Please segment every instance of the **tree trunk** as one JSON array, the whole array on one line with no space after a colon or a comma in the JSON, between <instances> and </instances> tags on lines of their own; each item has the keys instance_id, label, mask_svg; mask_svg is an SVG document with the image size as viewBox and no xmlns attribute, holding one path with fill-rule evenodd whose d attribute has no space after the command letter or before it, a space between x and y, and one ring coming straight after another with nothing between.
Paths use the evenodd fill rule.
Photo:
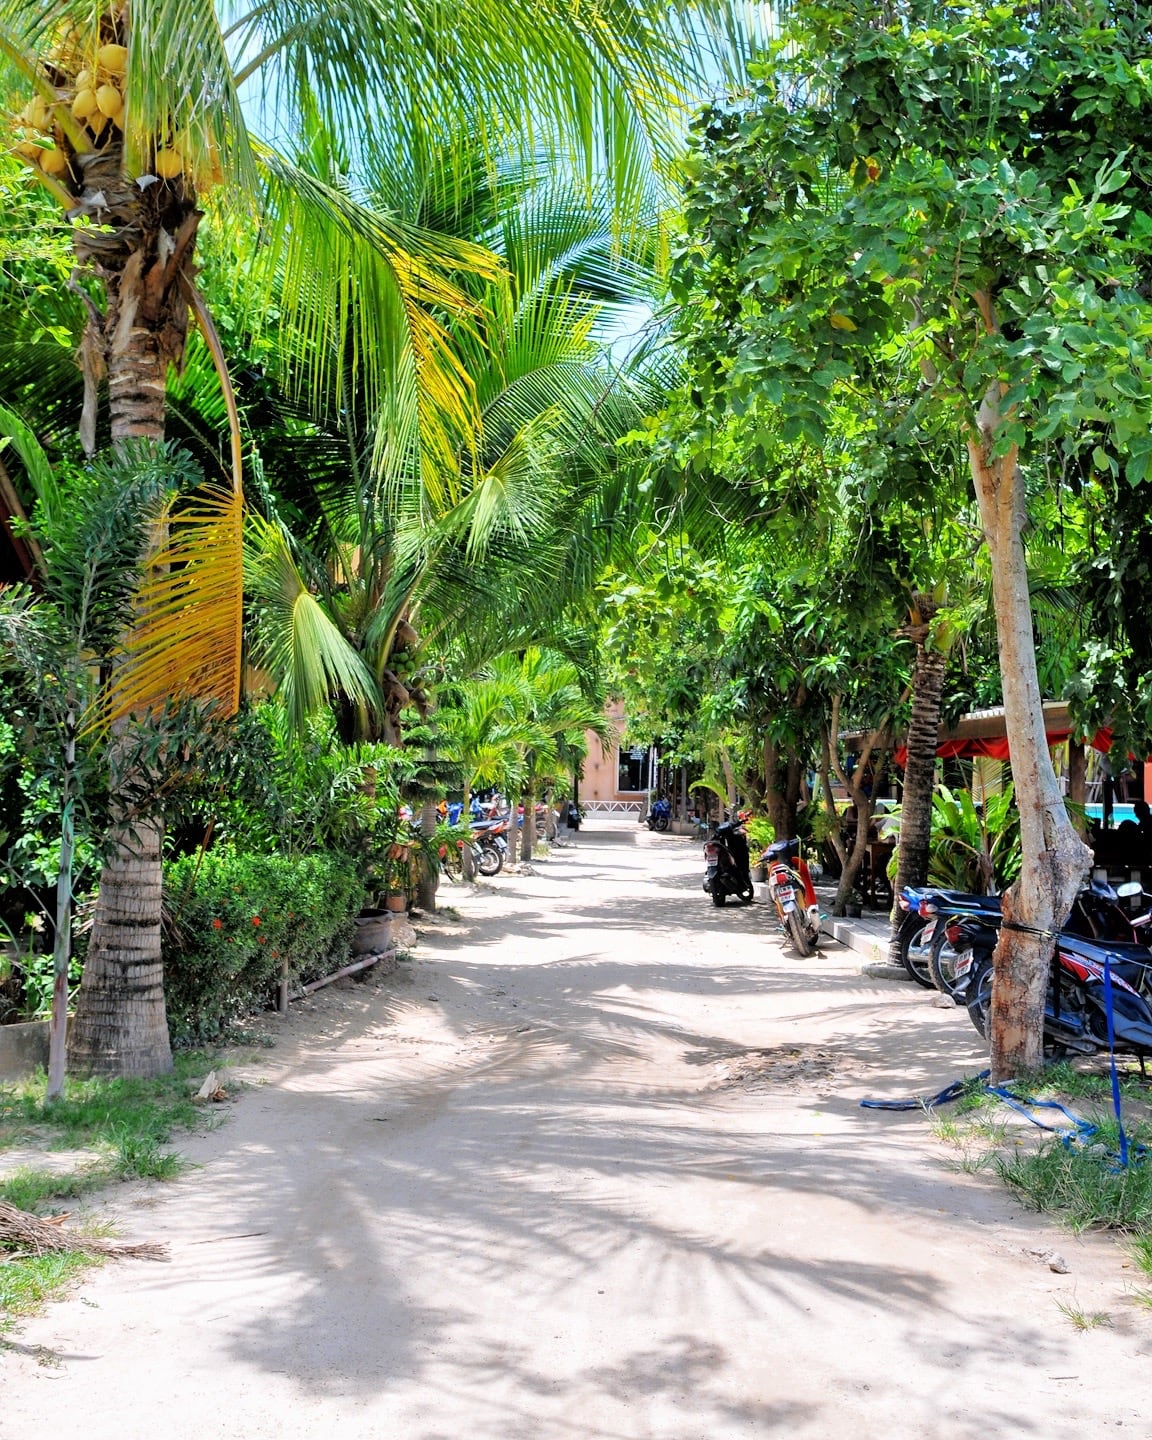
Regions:
<instances>
[{"instance_id":1,"label":"tree trunk","mask_svg":"<svg viewBox=\"0 0 1152 1440\"><path fill-rule=\"evenodd\" d=\"M74 803L72 791L75 774L76 747L75 742L76 715L71 705L65 718L64 761L61 795L61 830L54 929L53 968L54 979L49 1040L49 1061L46 1100L56 1099L63 1094L67 1056L67 1016L69 996L70 965L72 954L72 920L74 845Z\"/></svg>"},{"instance_id":2,"label":"tree trunk","mask_svg":"<svg viewBox=\"0 0 1152 1440\"><path fill-rule=\"evenodd\" d=\"M802 766L794 746L790 745L782 748L769 738L764 741L764 802L767 815L772 825L775 839L787 839L795 837L802 777Z\"/></svg>"},{"instance_id":3,"label":"tree trunk","mask_svg":"<svg viewBox=\"0 0 1152 1440\"><path fill-rule=\"evenodd\" d=\"M144 191L119 177L119 147L99 153L85 169L85 193L102 190L105 219L112 231L87 226L74 232L78 259L103 281L107 302L103 315L90 303L83 350L86 388L91 392L102 369L107 372L112 440L118 448L133 440L163 441L168 367L182 360L188 320L184 273L191 274L198 215L193 192L157 184ZM148 1076L170 1071L172 1064L166 1017L161 956L162 819L121 816L112 827L69 1047L72 1067L87 1074ZM112 740L108 779L113 798L126 779L121 745ZM90 450L94 440L90 393L81 438Z\"/></svg>"},{"instance_id":4,"label":"tree trunk","mask_svg":"<svg viewBox=\"0 0 1152 1440\"><path fill-rule=\"evenodd\" d=\"M440 877L440 867L430 850L425 848L421 850L420 867L416 898L418 907L425 912L434 913L436 909L436 900ZM420 819L421 834L429 841L434 837L438 817L436 801L428 798L423 804Z\"/></svg>"},{"instance_id":5,"label":"tree trunk","mask_svg":"<svg viewBox=\"0 0 1152 1440\"><path fill-rule=\"evenodd\" d=\"M1070 737L1069 748L1067 800L1079 808L1079 812L1073 819L1072 824L1082 839L1086 836L1087 825L1083 810L1087 795L1087 756L1083 742Z\"/></svg>"},{"instance_id":6,"label":"tree trunk","mask_svg":"<svg viewBox=\"0 0 1152 1440\"><path fill-rule=\"evenodd\" d=\"M735 776L727 746L720 745L719 750L719 755L724 776L728 811L730 818L735 818L738 800Z\"/></svg>"},{"instance_id":7,"label":"tree trunk","mask_svg":"<svg viewBox=\"0 0 1152 1440\"><path fill-rule=\"evenodd\" d=\"M1001 386L993 384L980 407L977 433L967 437L969 460L991 564L1007 734L1021 833L1022 864L1019 877L1003 898L1004 920L995 952L991 1020L991 1067L994 1080L1041 1068L1043 1057L1043 1012L1048 973L1056 935L1091 864L1091 853L1077 836L1067 815L1047 744L1037 672L1027 571L1022 535L1026 517L1025 490L1015 447L999 457L993 453L1001 420ZM991 324L989 299L983 296L986 321Z\"/></svg>"},{"instance_id":8,"label":"tree trunk","mask_svg":"<svg viewBox=\"0 0 1152 1440\"><path fill-rule=\"evenodd\" d=\"M826 735L827 758L839 781L850 796L857 812L855 834L851 845L843 859L843 867L833 906L833 913L838 916L844 915L847 902L867 855L869 834L876 796L883 783L887 768L891 742L891 732L887 721L870 733L850 779L839 761L837 749L837 738L839 726L840 698L838 694L833 698L829 723ZM869 764L873 765L873 782L871 796L865 792L861 780Z\"/></svg>"},{"instance_id":9,"label":"tree trunk","mask_svg":"<svg viewBox=\"0 0 1152 1440\"><path fill-rule=\"evenodd\" d=\"M115 850L102 869L98 902L74 1022L69 1039L69 1060L74 1069L85 1074L152 1076L172 1069L172 1062L166 1018L160 951L160 926L162 887L161 851L162 827L158 820L137 820L130 825L120 821L110 838Z\"/></svg>"},{"instance_id":10,"label":"tree trunk","mask_svg":"<svg viewBox=\"0 0 1152 1440\"><path fill-rule=\"evenodd\" d=\"M474 882L476 877L476 868L471 846L467 838L461 850L461 867L462 879L467 882ZM466 779L462 790L463 804L460 820L465 827L469 827L471 816L470 811L471 793L469 785Z\"/></svg>"},{"instance_id":11,"label":"tree trunk","mask_svg":"<svg viewBox=\"0 0 1152 1440\"><path fill-rule=\"evenodd\" d=\"M871 802L858 787L851 786L850 791L857 809L856 829L850 848L846 848L846 854L832 909L833 915L845 916L848 900L851 895L867 854L871 821Z\"/></svg>"},{"instance_id":12,"label":"tree trunk","mask_svg":"<svg viewBox=\"0 0 1152 1440\"><path fill-rule=\"evenodd\" d=\"M524 817L521 831L520 858L522 862L530 862L533 857L536 835L535 798L534 790L529 789L524 794L523 799Z\"/></svg>"},{"instance_id":13,"label":"tree trunk","mask_svg":"<svg viewBox=\"0 0 1152 1440\"><path fill-rule=\"evenodd\" d=\"M889 958L895 965L900 963L899 933L903 914L895 903L895 897L905 885L924 885L928 876L933 796L943 683L947 660L943 653L926 647L936 606L927 596L917 596L919 624L908 632L917 642L912 684L912 708L906 743L906 757L900 825Z\"/></svg>"},{"instance_id":14,"label":"tree trunk","mask_svg":"<svg viewBox=\"0 0 1152 1440\"><path fill-rule=\"evenodd\" d=\"M831 778L832 772L831 743L828 726L824 724L821 728L821 749L818 773L823 810L829 821L828 842L832 847L839 861L842 874L848 860L848 852L840 832L839 819L832 790Z\"/></svg>"}]
</instances>

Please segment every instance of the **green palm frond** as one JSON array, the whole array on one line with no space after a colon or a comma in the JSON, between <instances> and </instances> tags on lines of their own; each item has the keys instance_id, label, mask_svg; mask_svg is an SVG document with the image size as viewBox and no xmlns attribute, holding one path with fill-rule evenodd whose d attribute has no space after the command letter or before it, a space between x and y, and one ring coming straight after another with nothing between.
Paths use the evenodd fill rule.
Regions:
<instances>
[{"instance_id":1,"label":"green palm frond","mask_svg":"<svg viewBox=\"0 0 1152 1440\"><path fill-rule=\"evenodd\" d=\"M269 114L292 115L314 105L324 123L367 155L395 150L396 135L473 133L482 115L489 153L569 156L584 177L612 175L619 199L651 188L654 172L667 176L678 147L685 108L716 81L716 56L741 34L733 24L725 37L722 17L731 6L693 5L692 14L717 23L674 22L662 0L602 0L594 6L577 6L558 0L472 0L468 5L445 7L436 0L298 0L291 6L255 4L235 22L228 41L232 54L244 58L238 77L258 83L261 106Z\"/></svg>"},{"instance_id":2,"label":"green palm frond","mask_svg":"<svg viewBox=\"0 0 1152 1440\"><path fill-rule=\"evenodd\" d=\"M490 282L500 274L500 261L477 244L432 234L363 205L338 185L316 178L267 149L260 155L265 176L266 223L247 279L254 316L270 292L278 296L277 337L289 383L312 394L314 406L339 407L347 384L362 388L364 408L387 417L386 431L409 437L400 443L405 465L411 462L417 440L424 465L423 482L437 505L452 495L459 451L468 445L477 420L473 387L453 348L444 320L469 321L478 313L475 301L447 276L458 271Z\"/></svg>"},{"instance_id":3,"label":"green palm frond","mask_svg":"<svg viewBox=\"0 0 1152 1440\"><path fill-rule=\"evenodd\" d=\"M253 660L272 675L280 701L293 727L302 732L310 716L341 697L372 712L379 705L379 691L371 672L303 580L283 531L272 523L255 516L249 520L245 566L248 589L259 622L254 628Z\"/></svg>"},{"instance_id":4,"label":"green palm frond","mask_svg":"<svg viewBox=\"0 0 1152 1440\"><path fill-rule=\"evenodd\" d=\"M56 474L51 463L32 429L18 413L0 404L0 445L10 445L18 456L34 493L40 517L50 525L59 522L62 518L65 501L61 493Z\"/></svg>"}]
</instances>

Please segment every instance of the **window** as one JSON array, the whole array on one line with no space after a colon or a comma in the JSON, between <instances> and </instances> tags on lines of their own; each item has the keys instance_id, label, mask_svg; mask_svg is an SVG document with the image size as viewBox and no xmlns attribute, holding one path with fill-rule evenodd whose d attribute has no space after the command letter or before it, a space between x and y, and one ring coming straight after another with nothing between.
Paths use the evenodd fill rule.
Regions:
<instances>
[{"instance_id":1,"label":"window","mask_svg":"<svg viewBox=\"0 0 1152 1440\"><path fill-rule=\"evenodd\" d=\"M634 792L647 790L648 750L634 750L630 751L621 749L618 756L617 790L621 792Z\"/></svg>"}]
</instances>

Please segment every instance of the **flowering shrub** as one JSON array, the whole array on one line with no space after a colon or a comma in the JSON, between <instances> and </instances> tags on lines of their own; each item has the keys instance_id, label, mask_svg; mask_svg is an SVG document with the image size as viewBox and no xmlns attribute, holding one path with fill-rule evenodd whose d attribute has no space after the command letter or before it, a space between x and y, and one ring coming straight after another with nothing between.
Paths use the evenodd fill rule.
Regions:
<instances>
[{"instance_id":1,"label":"flowering shrub","mask_svg":"<svg viewBox=\"0 0 1152 1440\"><path fill-rule=\"evenodd\" d=\"M165 868L165 903L164 976L169 1025L174 1043L194 1043L217 1037L233 1019L267 1005L273 999L285 956L293 984L305 983L339 967L347 959L356 915L366 896L353 864L347 857L322 855L245 854L223 844L202 855L190 855L168 863Z\"/></svg>"}]
</instances>

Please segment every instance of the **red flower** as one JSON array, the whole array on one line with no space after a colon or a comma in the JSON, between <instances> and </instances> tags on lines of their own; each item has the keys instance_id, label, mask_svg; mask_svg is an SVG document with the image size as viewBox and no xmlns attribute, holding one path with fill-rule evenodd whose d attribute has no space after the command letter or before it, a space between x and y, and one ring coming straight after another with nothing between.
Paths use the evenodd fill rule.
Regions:
<instances>
[{"instance_id":1,"label":"red flower","mask_svg":"<svg viewBox=\"0 0 1152 1440\"><path fill-rule=\"evenodd\" d=\"M262 924L260 916L253 916L251 922L253 926L258 927Z\"/></svg>"},{"instance_id":2,"label":"red flower","mask_svg":"<svg viewBox=\"0 0 1152 1440\"><path fill-rule=\"evenodd\" d=\"M215 918L212 922L213 929L218 929L222 928L222 922L219 918Z\"/></svg>"}]
</instances>

